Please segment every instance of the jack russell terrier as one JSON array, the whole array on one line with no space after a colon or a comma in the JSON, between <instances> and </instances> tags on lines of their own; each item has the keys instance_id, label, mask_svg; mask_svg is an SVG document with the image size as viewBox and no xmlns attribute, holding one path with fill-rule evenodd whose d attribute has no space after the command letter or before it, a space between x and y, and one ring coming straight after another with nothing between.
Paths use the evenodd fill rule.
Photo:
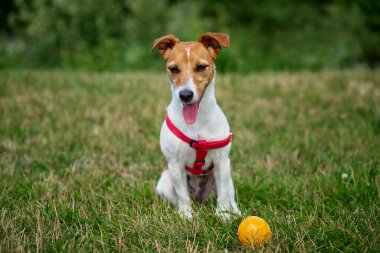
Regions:
<instances>
[{"instance_id":1,"label":"jack russell terrier","mask_svg":"<svg viewBox=\"0 0 380 253\"><path fill-rule=\"evenodd\" d=\"M154 40L151 50L157 48L165 60L167 72L171 85L172 99L167 109L166 119L161 127L160 140L161 149L168 162L168 167L163 172L156 187L156 192L170 202L178 206L178 210L181 216L190 219L192 218L191 198L201 201L208 197L215 191L217 198L217 205L216 214L223 219L230 218L231 213L241 215L235 200L235 195L230 166L229 153L231 146L231 135L228 121L216 101L215 94L215 78L216 72L214 62L222 47L229 48L229 35L219 33L207 33L200 36L197 42L182 42L173 35L167 35Z\"/></svg>"}]
</instances>

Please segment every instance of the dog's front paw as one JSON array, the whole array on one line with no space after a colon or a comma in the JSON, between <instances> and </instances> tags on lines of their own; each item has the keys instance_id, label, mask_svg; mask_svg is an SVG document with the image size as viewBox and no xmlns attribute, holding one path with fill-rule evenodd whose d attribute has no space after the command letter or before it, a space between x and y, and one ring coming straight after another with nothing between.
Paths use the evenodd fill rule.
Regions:
<instances>
[{"instance_id":1,"label":"dog's front paw","mask_svg":"<svg viewBox=\"0 0 380 253\"><path fill-rule=\"evenodd\" d=\"M235 206L231 206L230 208L224 208L218 207L216 211L216 215L224 221L228 221L229 220L234 216L241 216L241 211L237 208L236 204Z\"/></svg>"},{"instance_id":2,"label":"dog's front paw","mask_svg":"<svg viewBox=\"0 0 380 253\"><path fill-rule=\"evenodd\" d=\"M234 215L239 216L241 216L242 215L240 210L236 207L234 207L231 211Z\"/></svg>"},{"instance_id":3,"label":"dog's front paw","mask_svg":"<svg viewBox=\"0 0 380 253\"><path fill-rule=\"evenodd\" d=\"M179 207L178 212L181 218L188 219L188 220L192 220L192 210L190 206L181 206L183 207Z\"/></svg>"},{"instance_id":4,"label":"dog's front paw","mask_svg":"<svg viewBox=\"0 0 380 253\"><path fill-rule=\"evenodd\" d=\"M217 208L216 212L217 218L218 216L221 220L226 221L230 220L231 219L231 215L229 210L223 210L219 208Z\"/></svg>"}]
</instances>

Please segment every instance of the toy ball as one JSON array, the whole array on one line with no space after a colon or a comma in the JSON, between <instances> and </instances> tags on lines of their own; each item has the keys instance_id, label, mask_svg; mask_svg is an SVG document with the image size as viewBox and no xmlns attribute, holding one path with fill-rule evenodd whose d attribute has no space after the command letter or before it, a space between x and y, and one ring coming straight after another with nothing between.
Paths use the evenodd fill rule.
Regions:
<instances>
[{"instance_id":1,"label":"toy ball","mask_svg":"<svg viewBox=\"0 0 380 253\"><path fill-rule=\"evenodd\" d=\"M271 237L271 231L269 226L267 222L263 219L259 217L255 216L250 216L246 218L240 223L240 224L238 228L238 236L241 243L248 246L261 246L268 242L270 242L269 241Z\"/></svg>"}]
</instances>

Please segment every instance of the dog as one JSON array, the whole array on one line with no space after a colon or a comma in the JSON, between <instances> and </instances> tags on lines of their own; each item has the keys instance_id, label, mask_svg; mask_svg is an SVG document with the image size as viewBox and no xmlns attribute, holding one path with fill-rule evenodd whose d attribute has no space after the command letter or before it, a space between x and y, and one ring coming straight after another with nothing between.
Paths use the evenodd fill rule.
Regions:
<instances>
[{"instance_id":1,"label":"dog","mask_svg":"<svg viewBox=\"0 0 380 253\"><path fill-rule=\"evenodd\" d=\"M156 187L157 194L177 206L179 214L184 218L192 219L191 199L202 201L214 193L217 197L217 204L216 215L225 220L235 214L241 215L235 200L235 192L231 174L229 154L231 146L231 135L229 125L226 117L216 102L215 93L215 78L216 72L215 61L222 48L229 48L229 35L220 33L207 33L200 36L197 42L182 42L172 34L161 37L153 41L152 53L156 47L165 60L167 73L171 86L172 99L167 109L166 119L162 125L160 135L160 146L163 154L168 162L167 167L162 173Z\"/></svg>"}]
</instances>

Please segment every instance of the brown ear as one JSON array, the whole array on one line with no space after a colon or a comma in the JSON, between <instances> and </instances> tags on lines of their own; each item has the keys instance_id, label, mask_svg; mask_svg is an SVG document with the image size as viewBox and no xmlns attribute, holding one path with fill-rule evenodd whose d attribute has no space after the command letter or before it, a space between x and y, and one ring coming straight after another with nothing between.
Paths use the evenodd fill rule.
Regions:
<instances>
[{"instance_id":1,"label":"brown ear","mask_svg":"<svg viewBox=\"0 0 380 253\"><path fill-rule=\"evenodd\" d=\"M221 49L221 47L228 48L229 46L229 36L228 34L218 33L213 33L209 32L200 36L198 40L200 42L206 47L213 58L216 59L216 57L219 53Z\"/></svg>"},{"instance_id":2,"label":"brown ear","mask_svg":"<svg viewBox=\"0 0 380 253\"><path fill-rule=\"evenodd\" d=\"M153 42L151 50L153 53L153 51L157 46L160 53L164 58L165 60L168 58L168 54L171 48L172 49L175 45L175 44L179 42L179 39L173 35L171 34L169 34L156 39Z\"/></svg>"}]
</instances>

